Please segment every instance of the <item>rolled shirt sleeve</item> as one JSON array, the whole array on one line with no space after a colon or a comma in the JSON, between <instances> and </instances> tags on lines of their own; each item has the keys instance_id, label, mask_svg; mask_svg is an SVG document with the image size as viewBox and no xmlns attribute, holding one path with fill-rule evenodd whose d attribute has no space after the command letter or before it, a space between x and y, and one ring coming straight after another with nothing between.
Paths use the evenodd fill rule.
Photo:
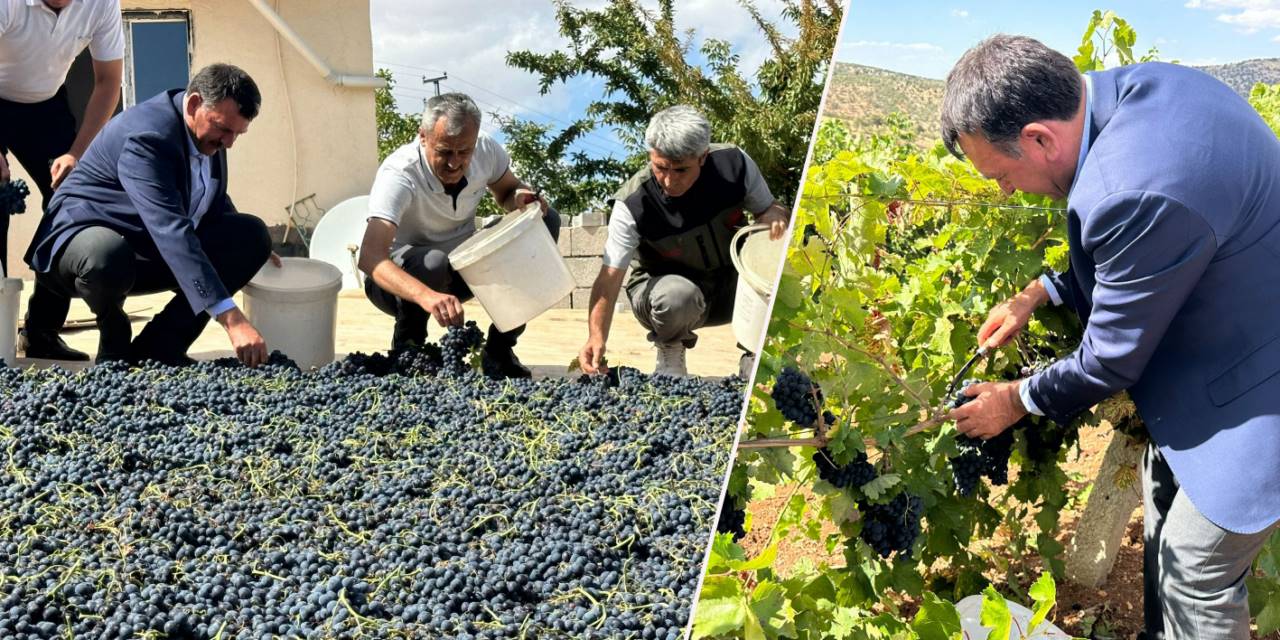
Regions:
<instances>
[{"instance_id":1,"label":"rolled shirt sleeve","mask_svg":"<svg viewBox=\"0 0 1280 640\"><path fill-rule=\"evenodd\" d=\"M89 49L92 59L99 61L111 61L123 59L125 50L125 44L120 1L101 3L109 9L102 12L92 33Z\"/></svg>"},{"instance_id":2,"label":"rolled shirt sleeve","mask_svg":"<svg viewBox=\"0 0 1280 640\"><path fill-rule=\"evenodd\" d=\"M404 213L412 203L414 192L414 187L408 178L402 173L396 171L380 170L377 174L370 191L369 202L368 218L380 218L399 226Z\"/></svg>"},{"instance_id":3,"label":"rolled shirt sleeve","mask_svg":"<svg viewBox=\"0 0 1280 640\"><path fill-rule=\"evenodd\" d=\"M631 212L621 200L615 200L612 209L608 225L607 237L603 254L603 262L604 266L620 269L625 269L630 263L640 243L640 238L634 217Z\"/></svg>"},{"instance_id":4,"label":"rolled shirt sleeve","mask_svg":"<svg viewBox=\"0 0 1280 640\"><path fill-rule=\"evenodd\" d=\"M218 315L236 308L236 305L232 298L226 298L208 307L206 311L211 317L216 318Z\"/></svg>"},{"instance_id":5,"label":"rolled shirt sleeve","mask_svg":"<svg viewBox=\"0 0 1280 640\"><path fill-rule=\"evenodd\" d=\"M1074 352L1023 382L1029 409L1034 405L1055 421L1066 422L1084 410L1137 382L1173 319L1203 275L1217 250L1217 239L1207 221L1177 201L1154 193L1133 191L1113 194L1098 204L1083 223L1081 248L1090 254L1096 267L1091 309L1080 345Z\"/></svg>"}]
</instances>

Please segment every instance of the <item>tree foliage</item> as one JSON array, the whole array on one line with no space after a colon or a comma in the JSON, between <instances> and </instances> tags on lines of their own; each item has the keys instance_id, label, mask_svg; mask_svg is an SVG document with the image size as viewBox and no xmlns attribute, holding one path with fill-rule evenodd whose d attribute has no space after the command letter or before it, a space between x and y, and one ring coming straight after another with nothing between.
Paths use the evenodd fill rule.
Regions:
<instances>
[{"instance_id":1,"label":"tree foliage","mask_svg":"<svg viewBox=\"0 0 1280 640\"><path fill-rule=\"evenodd\" d=\"M785 37L780 26L768 20L750 0L742 0L741 10L747 12L759 29L759 37L769 44L770 56L751 79L742 72L740 56L727 41L707 39L695 50L694 33L678 26L675 0L660 0L656 11L647 10L635 0L612 0L602 9L577 8L565 0L556 2L560 32L570 43L566 49L549 52L518 51L507 54L508 64L538 74L544 94L555 84L586 76L602 82L603 94L588 105L585 117L550 137L548 151L567 149L571 143L600 126L611 127L634 153L620 165L633 172L644 163L643 131L653 113L675 104L688 104L703 110L712 124L713 140L738 144L757 162L775 195L788 200L797 187L842 16L839 0L785 0L782 17L797 29L796 38ZM563 160L567 166L590 165L592 160L578 153Z\"/></svg>"},{"instance_id":2,"label":"tree foliage","mask_svg":"<svg viewBox=\"0 0 1280 640\"><path fill-rule=\"evenodd\" d=\"M1261 115L1274 132L1280 137L1280 84L1272 85L1258 83L1251 89L1250 103Z\"/></svg>"},{"instance_id":3,"label":"tree foliage","mask_svg":"<svg viewBox=\"0 0 1280 640\"><path fill-rule=\"evenodd\" d=\"M568 136L551 134L551 126L513 117L505 117L494 114L506 138L505 147L511 157L515 173L527 183L541 190L548 201L562 213L573 215L591 210L616 189L619 182L631 174L631 169L622 161L610 158L594 158L580 151L568 150L571 141Z\"/></svg>"},{"instance_id":4,"label":"tree foliage","mask_svg":"<svg viewBox=\"0 0 1280 640\"><path fill-rule=\"evenodd\" d=\"M393 91L395 82L392 73L386 69L378 69L376 76L387 81L387 87L374 90L375 114L379 163L397 148L414 139L418 132L420 123L420 116L401 113L397 109Z\"/></svg>"}]
</instances>

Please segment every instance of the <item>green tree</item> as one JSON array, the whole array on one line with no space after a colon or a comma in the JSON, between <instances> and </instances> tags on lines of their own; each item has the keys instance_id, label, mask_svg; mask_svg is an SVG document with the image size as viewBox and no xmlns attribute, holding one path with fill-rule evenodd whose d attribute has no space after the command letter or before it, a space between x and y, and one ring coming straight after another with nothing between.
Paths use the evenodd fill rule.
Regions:
<instances>
[{"instance_id":1,"label":"green tree","mask_svg":"<svg viewBox=\"0 0 1280 640\"><path fill-rule=\"evenodd\" d=\"M516 118L493 114L504 134L506 141L504 145L511 157L515 172L525 182L541 190L548 201L562 213L572 215L588 211L603 201L630 172L630 168L622 161L611 158L593 158L580 151L569 151L570 136L552 135L550 126Z\"/></svg>"},{"instance_id":2,"label":"green tree","mask_svg":"<svg viewBox=\"0 0 1280 640\"><path fill-rule=\"evenodd\" d=\"M398 111L393 93L394 81L392 73L386 69L378 69L376 76L387 81L387 87L375 89L375 112L379 163L397 148L412 140L417 134L420 122L419 116L404 114Z\"/></svg>"},{"instance_id":3,"label":"green tree","mask_svg":"<svg viewBox=\"0 0 1280 640\"><path fill-rule=\"evenodd\" d=\"M660 0L656 11L645 10L636 0L612 0L601 10L577 8L565 0L556 2L560 33L571 42L567 48L548 53L521 51L508 53L507 64L539 75L543 94L554 85L580 76L603 81L604 93L588 105L585 117L550 138L548 150L566 150L571 143L599 126L610 126L635 153L624 162L631 171L644 163L643 131L653 113L676 104L690 104L704 111L712 125L714 140L738 144L756 161L775 194L788 200L796 191L821 97L822 89L843 15L839 0L786 0L782 16L796 28L797 37L784 37L778 25L767 20L750 0L742 0L741 5L759 28L759 37L769 44L771 55L750 80L740 69L741 60L727 41L706 39L694 55L693 31L678 29L674 0ZM574 167L592 160L577 153L561 162Z\"/></svg>"},{"instance_id":4,"label":"green tree","mask_svg":"<svg viewBox=\"0 0 1280 640\"><path fill-rule=\"evenodd\" d=\"M1259 113L1275 133L1280 137L1280 84L1272 85L1258 83L1251 89L1250 103Z\"/></svg>"}]
</instances>

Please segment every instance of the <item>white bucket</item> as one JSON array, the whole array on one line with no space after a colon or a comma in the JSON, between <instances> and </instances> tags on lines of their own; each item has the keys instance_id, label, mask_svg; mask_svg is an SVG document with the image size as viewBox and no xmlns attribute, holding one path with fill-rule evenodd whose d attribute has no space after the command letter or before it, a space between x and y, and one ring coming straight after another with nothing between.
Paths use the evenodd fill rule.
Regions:
<instances>
[{"instance_id":1,"label":"white bucket","mask_svg":"<svg viewBox=\"0 0 1280 640\"><path fill-rule=\"evenodd\" d=\"M1006 599L1011 618L1009 640L1068 640L1072 637L1050 622L1045 621L1038 625L1029 636L1027 627L1033 615L1032 611L1016 602ZM956 605L965 638L986 638L991 634L992 628L983 626L980 621L983 595L971 595L959 601Z\"/></svg>"},{"instance_id":2,"label":"white bucket","mask_svg":"<svg viewBox=\"0 0 1280 640\"><path fill-rule=\"evenodd\" d=\"M342 285L343 274L334 266L318 260L282 257L282 266L278 268L268 262L243 289L246 316L263 337L269 350L279 350L291 358L304 370L325 365L334 360L337 307L337 295Z\"/></svg>"},{"instance_id":3,"label":"white bucket","mask_svg":"<svg viewBox=\"0 0 1280 640\"><path fill-rule=\"evenodd\" d=\"M543 223L541 210L537 203L532 203L517 213L507 214L496 226L481 230L449 253L450 266L459 273L500 331L509 331L527 323L571 293L575 285L573 277L559 252L555 241Z\"/></svg>"},{"instance_id":4,"label":"white bucket","mask_svg":"<svg viewBox=\"0 0 1280 640\"><path fill-rule=\"evenodd\" d=\"M740 229L733 237L730 248L730 257L739 274L736 290L732 326L735 337L739 344L753 353L758 353L768 319L769 303L776 286L777 272L786 244L785 237L774 241L769 238L768 225L753 225ZM739 249L740 240L745 236L746 240Z\"/></svg>"},{"instance_id":5,"label":"white bucket","mask_svg":"<svg viewBox=\"0 0 1280 640\"><path fill-rule=\"evenodd\" d=\"M0 358L4 361L5 365L14 366L16 361L16 348L17 326L23 280L16 278L5 277L0 279Z\"/></svg>"}]
</instances>

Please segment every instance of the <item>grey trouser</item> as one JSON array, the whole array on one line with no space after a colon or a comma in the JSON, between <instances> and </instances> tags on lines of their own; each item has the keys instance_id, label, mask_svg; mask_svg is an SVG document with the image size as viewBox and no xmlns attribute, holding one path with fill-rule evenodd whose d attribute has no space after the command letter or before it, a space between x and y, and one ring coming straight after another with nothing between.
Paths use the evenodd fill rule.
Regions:
<instances>
[{"instance_id":1,"label":"grey trouser","mask_svg":"<svg viewBox=\"0 0 1280 640\"><path fill-rule=\"evenodd\" d=\"M450 266L447 249L430 246L410 246L399 247L391 256L392 260L406 272L435 291L452 295L464 302L471 299L474 295L458 273ZM411 344L422 345L426 339L429 314L416 303L400 298L377 285L371 276L365 279L365 296L380 310L396 318L391 348L402 348ZM489 348L513 348L526 327L521 326L507 332L500 332L491 324L486 342ZM553 238L558 238L560 230L560 214L552 207L542 219Z\"/></svg>"},{"instance_id":2,"label":"grey trouser","mask_svg":"<svg viewBox=\"0 0 1280 640\"><path fill-rule=\"evenodd\" d=\"M660 346L682 344L687 348L695 347L697 340L694 330L702 327L723 325L731 322L736 288L736 272L698 283L679 274L655 275L643 270L635 270L627 285L627 292L633 313L640 324L649 331L648 340Z\"/></svg>"},{"instance_id":3,"label":"grey trouser","mask_svg":"<svg viewBox=\"0 0 1280 640\"><path fill-rule=\"evenodd\" d=\"M104 226L89 226L78 232L61 248L50 272L37 274L37 281L64 296L83 298L97 318L100 333L97 359L153 358L165 362L184 355L206 326L211 316L203 310L194 313L168 265L162 259L143 257L119 232ZM196 231L202 249L229 293L233 294L245 286L267 261L271 250L271 239L264 223L254 216L237 212L206 216ZM163 292L178 292L131 342L132 330L129 319L123 308L127 296Z\"/></svg>"},{"instance_id":4,"label":"grey trouser","mask_svg":"<svg viewBox=\"0 0 1280 640\"><path fill-rule=\"evenodd\" d=\"M1144 461L1144 613L1147 638L1153 638L1162 633L1166 640L1249 639L1249 612L1245 579L1257 554L1280 522L1274 523L1259 533L1241 534L1225 530L1205 518L1180 489L1166 461L1154 444L1149 444Z\"/></svg>"}]
</instances>

